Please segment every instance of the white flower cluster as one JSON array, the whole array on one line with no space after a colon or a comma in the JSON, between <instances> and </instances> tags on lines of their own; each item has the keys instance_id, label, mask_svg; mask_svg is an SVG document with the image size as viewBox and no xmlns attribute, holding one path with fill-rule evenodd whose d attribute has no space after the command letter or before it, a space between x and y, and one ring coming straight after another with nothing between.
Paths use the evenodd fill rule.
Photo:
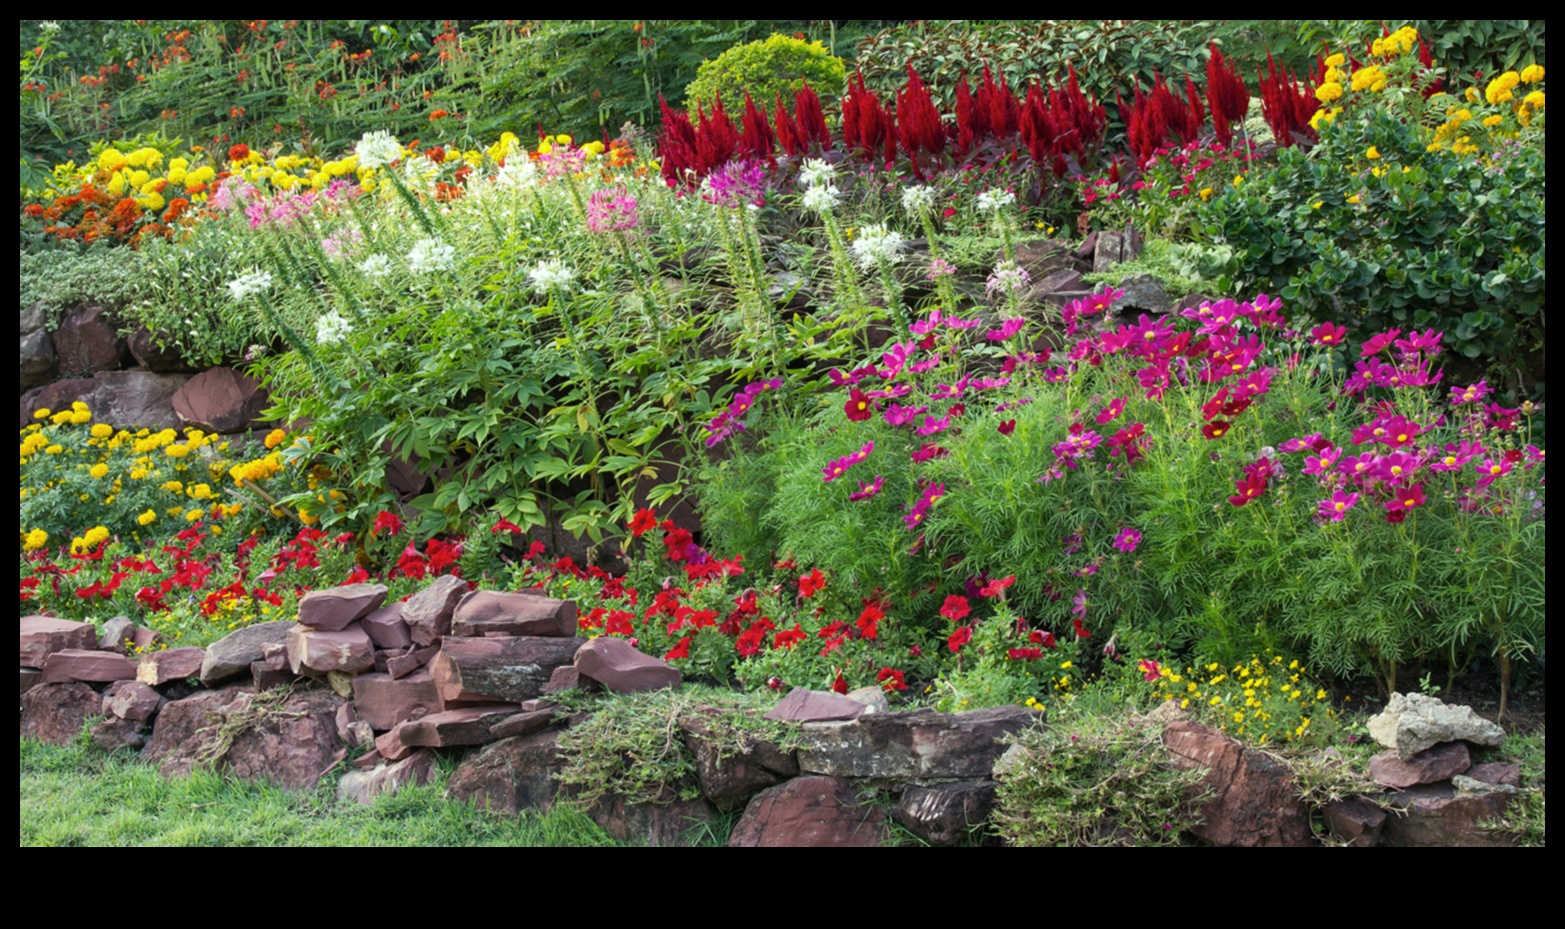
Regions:
<instances>
[{"instance_id":1,"label":"white flower cluster","mask_svg":"<svg viewBox=\"0 0 1565 929\"><path fill-rule=\"evenodd\" d=\"M536 289L541 293L548 294L553 288L569 289L575 277L575 272L561 261L556 259L539 262L529 275Z\"/></svg>"},{"instance_id":2,"label":"white flower cluster","mask_svg":"<svg viewBox=\"0 0 1565 929\"><path fill-rule=\"evenodd\" d=\"M908 212L913 213L929 209L933 204L935 197L935 189L928 185L914 185L903 190L901 197L901 204L903 209Z\"/></svg>"},{"instance_id":3,"label":"white flower cluster","mask_svg":"<svg viewBox=\"0 0 1565 929\"><path fill-rule=\"evenodd\" d=\"M228 282L227 286L234 301L239 303L251 295L269 289L272 284L272 276L268 271L255 270Z\"/></svg>"},{"instance_id":4,"label":"white flower cluster","mask_svg":"<svg viewBox=\"0 0 1565 929\"><path fill-rule=\"evenodd\" d=\"M982 212L996 212L1003 208L1013 205L1016 201L1015 194L1007 190L996 188L984 192L979 195L976 204L978 209Z\"/></svg>"},{"instance_id":5,"label":"white flower cluster","mask_svg":"<svg viewBox=\"0 0 1565 929\"><path fill-rule=\"evenodd\" d=\"M811 158L804 161L800 169L798 177L801 184L807 188L811 188L830 183L835 173L834 167L822 159Z\"/></svg>"},{"instance_id":6,"label":"white flower cluster","mask_svg":"<svg viewBox=\"0 0 1565 929\"><path fill-rule=\"evenodd\" d=\"M853 256L861 269L868 270L875 268L882 262L896 262L906 245L906 240L900 233L889 229L883 224L871 224L863 227L850 246Z\"/></svg>"},{"instance_id":7,"label":"white flower cluster","mask_svg":"<svg viewBox=\"0 0 1565 929\"><path fill-rule=\"evenodd\" d=\"M409 268L415 273L427 273L441 271L450 271L454 269L455 247L444 243L438 238L426 238L418 241L407 256Z\"/></svg>"},{"instance_id":8,"label":"white flower cluster","mask_svg":"<svg viewBox=\"0 0 1565 929\"><path fill-rule=\"evenodd\" d=\"M365 133L355 148L358 159L358 166L362 168L378 168L396 161L402 157L403 148L388 130Z\"/></svg>"},{"instance_id":9,"label":"white flower cluster","mask_svg":"<svg viewBox=\"0 0 1565 929\"><path fill-rule=\"evenodd\" d=\"M807 188L802 198L802 204L806 210L817 213L826 213L835 207L840 197L840 190L833 184L822 184Z\"/></svg>"},{"instance_id":10,"label":"white flower cluster","mask_svg":"<svg viewBox=\"0 0 1565 929\"><path fill-rule=\"evenodd\" d=\"M316 339L318 344L333 344L342 342L352 330L352 326L348 320L334 310L319 317L316 324Z\"/></svg>"},{"instance_id":11,"label":"white flower cluster","mask_svg":"<svg viewBox=\"0 0 1565 929\"><path fill-rule=\"evenodd\" d=\"M518 158L508 159L507 163L499 169L496 175L496 185L503 187L522 187L532 182L537 174L537 167L529 158Z\"/></svg>"},{"instance_id":12,"label":"white flower cluster","mask_svg":"<svg viewBox=\"0 0 1565 929\"><path fill-rule=\"evenodd\" d=\"M1031 279L1028 272L1014 261L1003 261L998 263L986 283L986 295L992 299L998 295L1020 294L1030 285Z\"/></svg>"},{"instance_id":13,"label":"white flower cluster","mask_svg":"<svg viewBox=\"0 0 1565 929\"><path fill-rule=\"evenodd\" d=\"M382 278L388 276L392 270L392 263L389 257L381 253L369 255L359 266L359 270L367 277L374 279Z\"/></svg>"}]
</instances>

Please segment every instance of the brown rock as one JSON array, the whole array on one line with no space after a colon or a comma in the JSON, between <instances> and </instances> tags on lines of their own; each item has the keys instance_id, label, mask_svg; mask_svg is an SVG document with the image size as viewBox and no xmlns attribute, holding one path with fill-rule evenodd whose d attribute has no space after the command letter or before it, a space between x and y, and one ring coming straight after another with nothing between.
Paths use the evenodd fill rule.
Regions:
<instances>
[{"instance_id":1,"label":"brown rock","mask_svg":"<svg viewBox=\"0 0 1565 929\"><path fill-rule=\"evenodd\" d=\"M409 650L403 655L388 657L386 672L394 679L404 677L427 665L439 651L441 642L437 640L435 644L422 648L410 646Z\"/></svg>"},{"instance_id":2,"label":"brown rock","mask_svg":"<svg viewBox=\"0 0 1565 929\"><path fill-rule=\"evenodd\" d=\"M1398 789L1444 781L1471 768L1470 752L1465 742L1448 742L1419 752L1406 761L1402 760L1394 749L1388 749L1370 758L1369 771L1371 779L1382 785Z\"/></svg>"},{"instance_id":3,"label":"brown rock","mask_svg":"<svg viewBox=\"0 0 1565 929\"><path fill-rule=\"evenodd\" d=\"M298 624L290 621L271 621L242 628L215 642L208 645L200 674L202 684L210 686L249 671L252 663L264 659L262 648L263 643L286 644L289 631Z\"/></svg>"},{"instance_id":4,"label":"brown rock","mask_svg":"<svg viewBox=\"0 0 1565 929\"><path fill-rule=\"evenodd\" d=\"M97 647L101 650L115 651L127 655L134 636L135 626L132 620L124 616L115 616L104 623L98 639Z\"/></svg>"},{"instance_id":5,"label":"brown rock","mask_svg":"<svg viewBox=\"0 0 1565 929\"><path fill-rule=\"evenodd\" d=\"M374 673L360 674L353 679L353 694L358 716L377 731L388 731L403 722L440 711L440 700L431 673L426 669L420 669L405 677L395 680L388 674Z\"/></svg>"},{"instance_id":6,"label":"brown rock","mask_svg":"<svg viewBox=\"0 0 1565 929\"><path fill-rule=\"evenodd\" d=\"M582 675L595 681L611 692L628 693L648 691L680 686L682 678L681 672L663 660L644 654L623 640L612 636L601 636L586 642L576 653L575 666Z\"/></svg>"},{"instance_id":7,"label":"brown rock","mask_svg":"<svg viewBox=\"0 0 1565 929\"><path fill-rule=\"evenodd\" d=\"M24 667L20 669L20 693L25 693L42 682L42 672L40 669Z\"/></svg>"},{"instance_id":8,"label":"brown rock","mask_svg":"<svg viewBox=\"0 0 1565 929\"><path fill-rule=\"evenodd\" d=\"M371 804L376 796L393 796L405 787L426 785L433 779L435 767L435 754L428 750L422 749L399 761L379 764L367 770L358 770L347 773L339 780L337 794L339 801L353 800L363 804Z\"/></svg>"},{"instance_id":9,"label":"brown rock","mask_svg":"<svg viewBox=\"0 0 1565 929\"><path fill-rule=\"evenodd\" d=\"M854 720L863 714L866 708L864 704L839 694L828 691L814 691L801 687L796 687L765 715L766 719L791 722L813 722Z\"/></svg>"},{"instance_id":10,"label":"brown rock","mask_svg":"<svg viewBox=\"0 0 1565 929\"><path fill-rule=\"evenodd\" d=\"M67 649L93 649L97 641L97 629L90 623L75 622L52 617L35 615L20 617L20 666L42 669L49 654Z\"/></svg>"},{"instance_id":11,"label":"brown rock","mask_svg":"<svg viewBox=\"0 0 1565 929\"><path fill-rule=\"evenodd\" d=\"M1387 816L1384 810L1363 798L1352 797L1328 802L1323 809L1327 825L1334 836L1348 847L1372 847L1378 844Z\"/></svg>"},{"instance_id":12,"label":"brown rock","mask_svg":"<svg viewBox=\"0 0 1565 929\"><path fill-rule=\"evenodd\" d=\"M308 592L300 599L298 607L298 622L302 625L325 631L340 631L355 621L380 608L387 594L387 588L382 584L360 583L340 586Z\"/></svg>"},{"instance_id":13,"label":"brown rock","mask_svg":"<svg viewBox=\"0 0 1565 929\"><path fill-rule=\"evenodd\" d=\"M362 625L377 649L393 650L405 649L412 644L407 624L401 619L402 603L396 602L374 610L362 618Z\"/></svg>"},{"instance_id":14,"label":"brown rock","mask_svg":"<svg viewBox=\"0 0 1565 929\"><path fill-rule=\"evenodd\" d=\"M548 727L556 714L552 709L536 709L531 711L524 710L491 726L491 735L495 740L528 735Z\"/></svg>"},{"instance_id":15,"label":"brown rock","mask_svg":"<svg viewBox=\"0 0 1565 929\"><path fill-rule=\"evenodd\" d=\"M714 736L713 725L721 725L719 709L707 708L702 712L680 716L679 723L687 745L695 759L696 773L704 796L724 808L745 803L750 796L799 773L797 761L792 752L784 752L774 743L754 737L747 738L742 749L736 753L728 746L720 746Z\"/></svg>"},{"instance_id":16,"label":"brown rock","mask_svg":"<svg viewBox=\"0 0 1565 929\"><path fill-rule=\"evenodd\" d=\"M986 824L996 798L997 782L987 780L927 787L910 787L904 791L892 813L893 819L933 846L952 846L981 831Z\"/></svg>"},{"instance_id":17,"label":"brown rock","mask_svg":"<svg viewBox=\"0 0 1565 929\"><path fill-rule=\"evenodd\" d=\"M79 682L43 683L33 687L21 695L20 720L20 735L53 744L63 745L72 742L80 733L87 720L101 711L101 698L89 685Z\"/></svg>"},{"instance_id":18,"label":"brown rock","mask_svg":"<svg viewBox=\"0 0 1565 929\"><path fill-rule=\"evenodd\" d=\"M228 688L217 691L203 691L170 703L161 710L145 755L166 776L185 775L203 761L244 780L266 781L291 790L314 785L346 752L336 730L336 712L344 701L327 690L293 692L277 707L257 703L258 695L242 688Z\"/></svg>"},{"instance_id":19,"label":"brown rock","mask_svg":"<svg viewBox=\"0 0 1565 929\"><path fill-rule=\"evenodd\" d=\"M282 642L265 642L261 643L262 663L271 670L289 670L289 665L286 641Z\"/></svg>"},{"instance_id":20,"label":"brown rock","mask_svg":"<svg viewBox=\"0 0 1565 929\"><path fill-rule=\"evenodd\" d=\"M175 428L182 425L174 414L172 398L188 379L185 375L155 373L139 369L117 371L100 371L93 376L97 385L91 405L96 420L130 428L143 427L153 429Z\"/></svg>"},{"instance_id":21,"label":"brown rock","mask_svg":"<svg viewBox=\"0 0 1565 929\"><path fill-rule=\"evenodd\" d=\"M306 669L321 673L337 671L353 674L373 668L373 645L361 626L356 624L338 631L327 631L300 625L289 631L288 652L290 668L296 674L304 673Z\"/></svg>"},{"instance_id":22,"label":"brown rock","mask_svg":"<svg viewBox=\"0 0 1565 929\"><path fill-rule=\"evenodd\" d=\"M177 680L198 677L205 660L205 649L198 647L182 647L149 653L143 656L136 668L136 680L152 686L159 686Z\"/></svg>"},{"instance_id":23,"label":"brown rock","mask_svg":"<svg viewBox=\"0 0 1565 929\"><path fill-rule=\"evenodd\" d=\"M1490 784L1519 787L1521 780L1521 769L1519 764L1503 762L1490 762L1473 766L1464 773L1477 781Z\"/></svg>"},{"instance_id":24,"label":"brown rock","mask_svg":"<svg viewBox=\"0 0 1565 929\"><path fill-rule=\"evenodd\" d=\"M468 591L467 582L453 575L444 575L407 599L403 604L402 619L407 623L413 643L423 646L429 645L450 632L452 616L457 604Z\"/></svg>"},{"instance_id":25,"label":"brown rock","mask_svg":"<svg viewBox=\"0 0 1565 929\"><path fill-rule=\"evenodd\" d=\"M25 392L20 399L21 429L34 422L34 413L40 409L48 409L55 412L70 408L74 402L80 401L92 406L97 384L91 377L57 380Z\"/></svg>"},{"instance_id":26,"label":"brown rock","mask_svg":"<svg viewBox=\"0 0 1565 929\"><path fill-rule=\"evenodd\" d=\"M103 716L143 723L150 719L163 703L163 697L149 685L139 681L119 681L109 685L102 695L101 712Z\"/></svg>"},{"instance_id":27,"label":"brown rock","mask_svg":"<svg viewBox=\"0 0 1565 929\"><path fill-rule=\"evenodd\" d=\"M542 694L549 695L572 690L583 689L583 683L589 684L593 682L583 680L575 665L566 665L554 669L549 680L542 689Z\"/></svg>"},{"instance_id":28,"label":"brown rock","mask_svg":"<svg viewBox=\"0 0 1565 929\"><path fill-rule=\"evenodd\" d=\"M196 370L184 358L178 348L169 338L153 333L143 325L126 338L128 349L136 363L150 371L161 373L190 373Z\"/></svg>"},{"instance_id":29,"label":"brown rock","mask_svg":"<svg viewBox=\"0 0 1565 929\"><path fill-rule=\"evenodd\" d=\"M565 762L558 745L558 729L547 729L528 736L504 739L486 747L462 761L448 780L448 792L454 798L491 811L512 814L527 810L545 810L552 806L559 793L558 775L563 770Z\"/></svg>"},{"instance_id":30,"label":"brown rock","mask_svg":"<svg viewBox=\"0 0 1565 929\"><path fill-rule=\"evenodd\" d=\"M386 759L397 760L408 754L412 747L448 747L486 744L492 741L491 727L520 711L516 704L493 704L445 711L402 723L376 740L376 748Z\"/></svg>"},{"instance_id":31,"label":"brown rock","mask_svg":"<svg viewBox=\"0 0 1565 929\"><path fill-rule=\"evenodd\" d=\"M1396 814L1387 818L1383 833L1383 845L1397 847L1500 847L1514 844L1505 836L1481 827L1479 823L1497 820L1512 796L1506 793L1476 794L1456 791L1450 784L1418 785L1387 797Z\"/></svg>"},{"instance_id":32,"label":"brown rock","mask_svg":"<svg viewBox=\"0 0 1565 929\"><path fill-rule=\"evenodd\" d=\"M800 726L799 766L803 773L903 781L926 779L989 779L995 763L1006 747L999 741L1041 721L1041 714L1023 707L1009 706L958 713L941 713L929 708L881 714L866 714L853 721L809 723Z\"/></svg>"},{"instance_id":33,"label":"brown rock","mask_svg":"<svg viewBox=\"0 0 1565 929\"><path fill-rule=\"evenodd\" d=\"M1202 809L1205 822L1191 831L1213 845L1247 847L1272 846L1310 846L1316 844L1309 827L1308 814L1286 770L1264 754L1247 749L1226 735L1189 721L1175 721L1164 730L1163 741L1176 767L1207 769L1203 782L1217 793Z\"/></svg>"},{"instance_id":34,"label":"brown rock","mask_svg":"<svg viewBox=\"0 0 1565 929\"><path fill-rule=\"evenodd\" d=\"M102 751L109 752L140 749L145 744L145 739L141 731L142 725L134 721L112 717L97 721L89 729L89 740L94 747Z\"/></svg>"},{"instance_id":35,"label":"brown rock","mask_svg":"<svg viewBox=\"0 0 1565 929\"><path fill-rule=\"evenodd\" d=\"M225 366L206 370L190 379L172 398L173 410L182 422L212 432L231 434L244 431L255 423L269 403L268 396L255 379Z\"/></svg>"},{"instance_id":36,"label":"brown rock","mask_svg":"<svg viewBox=\"0 0 1565 929\"><path fill-rule=\"evenodd\" d=\"M127 657L111 652L99 651L95 649L65 649L51 653L45 661L43 679L45 683L58 683L70 681L103 682L134 679L136 675L135 665Z\"/></svg>"},{"instance_id":37,"label":"brown rock","mask_svg":"<svg viewBox=\"0 0 1565 929\"><path fill-rule=\"evenodd\" d=\"M58 375L58 359L53 340L49 333L41 329L27 330L20 331L19 347L20 357L19 380L19 394L48 383Z\"/></svg>"},{"instance_id":38,"label":"brown rock","mask_svg":"<svg viewBox=\"0 0 1565 929\"><path fill-rule=\"evenodd\" d=\"M803 776L762 791L751 800L730 834L729 847L872 847L880 845L887 836L886 817L879 809L859 796L850 782L837 777Z\"/></svg>"},{"instance_id":39,"label":"brown rock","mask_svg":"<svg viewBox=\"0 0 1565 929\"><path fill-rule=\"evenodd\" d=\"M451 634L455 636L481 636L491 634L510 636L549 636L574 637L577 633L577 608L574 601L560 600L529 593L511 593L487 590L469 592L459 603L452 618Z\"/></svg>"},{"instance_id":40,"label":"brown rock","mask_svg":"<svg viewBox=\"0 0 1565 929\"><path fill-rule=\"evenodd\" d=\"M715 816L714 806L701 796L690 800L681 800L675 792L665 802L643 803L628 803L621 797L606 797L594 804L588 811L591 818L609 835L622 842L641 842L658 847L682 847L691 845L695 836L711 823Z\"/></svg>"},{"instance_id":41,"label":"brown rock","mask_svg":"<svg viewBox=\"0 0 1565 929\"><path fill-rule=\"evenodd\" d=\"M451 636L444 639L441 649L431 664L434 680L443 702L447 706L478 701L496 701L517 702L539 696L556 668L570 663L583 643L580 639L529 636L515 637L463 638Z\"/></svg>"},{"instance_id":42,"label":"brown rock","mask_svg":"<svg viewBox=\"0 0 1565 929\"><path fill-rule=\"evenodd\" d=\"M251 674L256 691L268 690L292 684L298 677L288 667L278 668L272 667L271 663L264 661L251 662Z\"/></svg>"},{"instance_id":43,"label":"brown rock","mask_svg":"<svg viewBox=\"0 0 1565 929\"><path fill-rule=\"evenodd\" d=\"M124 340L120 338L117 324L112 321L110 310L102 307L82 307L66 315L52 336L60 372L70 375L88 374L123 367L130 359Z\"/></svg>"},{"instance_id":44,"label":"brown rock","mask_svg":"<svg viewBox=\"0 0 1565 929\"><path fill-rule=\"evenodd\" d=\"M864 705L864 713L889 712L890 707L883 688L877 685L871 685L854 690L845 695L849 699Z\"/></svg>"},{"instance_id":45,"label":"brown rock","mask_svg":"<svg viewBox=\"0 0 1565 929\"><path fill-rule=\"evenodd\" d=\"M132 634L131 649L138 653L147 653L163 643L162 634L149 628L139 626L134 628Z\"/></svg>"}]
</instances>

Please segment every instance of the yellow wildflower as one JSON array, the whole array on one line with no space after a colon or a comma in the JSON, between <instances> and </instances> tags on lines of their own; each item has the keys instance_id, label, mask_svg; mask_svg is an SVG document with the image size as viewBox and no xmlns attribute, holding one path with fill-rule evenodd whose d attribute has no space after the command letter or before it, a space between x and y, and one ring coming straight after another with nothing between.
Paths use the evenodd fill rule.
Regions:
<instances>
[{"instance_id":1,"label":"yellow wildflower","mask_svg":"<svg viewBox=\"0 0 1565 929\"><path fill-rule=\"evenodd\" d=\"M150 509L138 515L137 520L141 526L145 526L149 525L157 519L155 511Z\"/></svg>"}]
</instances>

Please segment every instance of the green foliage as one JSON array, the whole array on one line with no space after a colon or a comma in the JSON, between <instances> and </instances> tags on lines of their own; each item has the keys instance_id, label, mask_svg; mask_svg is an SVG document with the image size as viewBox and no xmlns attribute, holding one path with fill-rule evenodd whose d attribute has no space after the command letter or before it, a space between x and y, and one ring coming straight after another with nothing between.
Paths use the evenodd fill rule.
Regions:
<instances>
[{"instance_id":1,"label":"green foliage","mask_svg":"<svg viewBox=\"0 0 1565 929\"><path fill-rule=\"evenodd\" d=\"M710 110L720 97L731 111L737 112L747 93L757 104L769 108L779 96L785 101L792 101L794 95L806 82L822 95L823 105L830 106L844 84L846 71L842 59L833 56L819 41L811 42L785 35L774 34L765 40L737 46L702 64L695 79L684 89L687 105Z\"/></svg>"},{"instance_id":2,"label":"green foliage","mask_svg":"<svg viewBox=\"0 0 1565 929\"><path fill-rule=\"evenodd\" d=\"M1185 830L1201 823L1198 809L1213 794L1197 787L1205 773L1202 769L1177 769L1161 743L1162 726L1146 716L1122 720L1113 715L1072 715L1045 728L1030 729L1013 738L1009 766L999 778L995 829L1012 846L1178 846Z\"/></svg>"},{"instance_id":3,"label":"green foliage","mask_svg":"<svg viewBox=\"0 0 1565 929\"><path fill-rule=\"evenodd\" d=\"M1511 734L1498 752L1500 756L1517 761L1521 766L1521 783L1520 794L1512 798L1499 819L1481 825L1512 841L1518 846L1531 847L1546 847L1546 747L1544 730L1541 726L1536 732L1525 735Z\"/></svg>"},{"instance_id":4,"label":"green foliage","mask_svg":"<svg viewBox=\"0 0 1565 929\"><path fill-rule=\"evenodd\" d=\"M1213 24L1195 21L1075 20L1045 21L956 21L920 20L880 32L860 42L854 66L863 73L867 85L883 97L899 88L906 79L906 66L911 62L946 112L955 100L955 87L965 75L972 83L987 66L1020 92L1033 80L1061 84L1073 64L1083 90L1111 105L1117 90L1128 96L1135 84L1150 88L1155 73L1174 78L1203 74ZM1111 119L1119 120L1110 105Z\"/></svg>"},{"instance_id":5,"label":"green foliage","mask_svg":"<svg viewBox=\"0 0 1565 929\"><path fill-rule=\"evenodd\" d=\"M66 313L79 306L122 307L149 293L146 280L136 262L127 260L125 255L108 248L79 248L70 247L33 252L23 251L20 255L20 303L24 310L38 305L47 329L54 329Z\"/></svg>"}]
</instances>

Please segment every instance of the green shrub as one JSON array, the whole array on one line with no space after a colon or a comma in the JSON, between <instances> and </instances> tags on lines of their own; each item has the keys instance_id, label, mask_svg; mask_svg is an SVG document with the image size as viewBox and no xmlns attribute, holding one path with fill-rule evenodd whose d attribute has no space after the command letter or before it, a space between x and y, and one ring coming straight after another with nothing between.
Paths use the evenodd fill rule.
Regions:
<instances>
[{"instance_id":1,"label":"green shrub","mask_svg":"<svg viewBox=\"0 0 1565 929\"><path fill-rule=\"evenodd\" d=\"M806 82L820 94L827 105L839 94L845 80L846 70L842 60L830 54L822 44L775 33L768 39L737 46L702 64L695 79L684 89L687 106L710 109L720 97L730 111L737 111L747 93L760 105L770 107L779 95L790 102Z\"/></svg>"}]
</instances>

